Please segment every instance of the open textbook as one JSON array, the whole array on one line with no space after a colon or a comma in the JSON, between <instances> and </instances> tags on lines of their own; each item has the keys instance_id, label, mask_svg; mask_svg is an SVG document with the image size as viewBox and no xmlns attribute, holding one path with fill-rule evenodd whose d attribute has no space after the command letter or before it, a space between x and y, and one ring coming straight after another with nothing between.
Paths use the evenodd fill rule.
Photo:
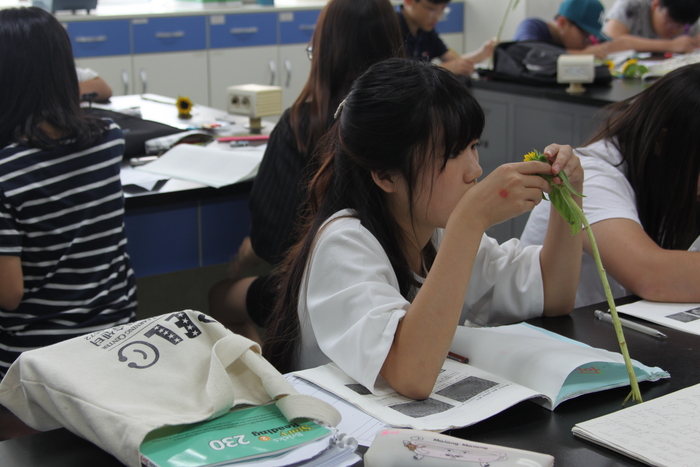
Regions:
<instances>
[{"instance_id":1,"label":"open textbook","mask_svg":"<svg viewBox=\"0 0 700 467\"><path fill-rule=\"evenodd\" d=\"M698 415L700 408L700 385L695 385L625 409L575 425L572 430L574 435L606 447L653 466L670 467L697 466L700 458L700 419Z\"/></svg>"},{"instance_id":2,"label":"open textbook","mask_svg":"<svg viewBox=\"0 0 700 467\"><path fill-rule=\"evenodd\" d=\"M650 82L680 67L700 62L700 51L696 51L692 53L680 55L660 61L647 64L648 71L642 75L641 79L645 82Z\"/></svg>"},{"instance_id":3,"label":"open textbook","mask_svg":"<svg viewBox=\"0 0 700 467\"><path fill-rule=\"evenodd\" d=\"M643 300L616 307L618 312L645 320L674 329L700 335L700 303L676 303L654 302Z\"/></svg>"},{"instance_id":4,"label":"open textbook","mask_svg":"<svg viewBox=\"0 0 700 467\"><path fill-rule=\"evenodd\" d=\"M373 394L349 377L333 363L293 373L355 404L364 411L392 426L439 431L471 425L490 417L524 400L530 399L553 411L563 401L585 394L627 385L629 381L622 355L591 347L540 328L521 323L514 325L489 328L471 328L459 326L450 351L469 357L469 364L446 360L430 397L424 400L415 400L399 395L385 383L378 383L378 394ZM658 367L648 367L633 360L638 381L654 381L671 376Z\"/></svg>"}]
</instances>

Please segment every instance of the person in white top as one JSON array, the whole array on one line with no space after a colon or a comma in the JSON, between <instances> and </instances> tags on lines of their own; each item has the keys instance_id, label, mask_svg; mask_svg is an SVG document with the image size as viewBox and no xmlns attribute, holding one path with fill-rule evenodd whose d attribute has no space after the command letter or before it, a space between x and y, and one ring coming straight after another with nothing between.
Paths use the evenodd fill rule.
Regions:
<instances>
[{"instance_id":1,"label":"person in white top","mask_svg":"<svg viewBox=\"0 0 700 467\"><path fill-rule=\"evenodd\" d=\"M700 252L688 251L700 232L699 180L700 176L700 139L695 131L700 128L700 63L683 67L668 74L637 96L617 104L610 109L610 116L587 146L575 150L585 171L583 208L595 237L614 297L633 294L648 300L666 302L700 302ZM584 235L584 251L576 307L606 301L602 285L592 257L588 238ZM543 202L531 214L521 238L524 245L536 245L544 242L549 205Z\"/></svg>"},{"instance_id":2,"label":"person in white top","mask_svg":"<svg viewBox=\"0 0 700 467\"><path fill-rule=\"evenodd\" d=\"M700 47L700 3L696 0L616 0L612 7L605 16L603 32L623 47L641 52L662 53L666 52L679 53L689 53Z\"/></svg>"},{"instance_id":3,"label":"person in white top","mask_svg":"<svg viewBox=\"0 0 700 467\"><path fill-rule=\"evenodd\" d=\"M268 328L268 338L263 347L264 355L283 372L333 362L354 379L375 393L387 385L405 396L421 400L430 394L459 324L490 325L508 323L542 315L551 316L568 314L573 308L580 265L581 234L571 236L568 224L555 212L544 247L523 248L516 239L500 245L483 234L489 227L532 209L550 187L538 174L555 174L564 169L577 189L581 189L583 173L571 147L552 145L544 150L552 164L529 162L503 165L477 184L481 171L476 147L485 122L484 113L463 83L446 69L425 62L398 58L377 63L357 80L335 114L336 120L316 153L321 165L310 184L307 217L299 243L289 252L283 270L279 298Z\"/></svg>"}]
</instances>

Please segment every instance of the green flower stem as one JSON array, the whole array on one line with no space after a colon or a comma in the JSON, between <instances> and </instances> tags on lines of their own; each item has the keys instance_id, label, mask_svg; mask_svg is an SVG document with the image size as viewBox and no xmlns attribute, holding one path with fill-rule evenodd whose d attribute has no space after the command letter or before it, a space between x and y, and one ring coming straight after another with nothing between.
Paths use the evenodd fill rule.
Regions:
<instances>
[{"instance_id":1,"label":"green flower stem","mask_svg":"<svg viewBox=\"0 0 700 467\"><path fill-rule=\"evenodd\" d=\"M497 42L500 42L501 36L506 22L509 15L510 11L516 8L520 0L509 0L509 2L505 12L498 30L496 38ZM493 53L489 59L488 68L492 68L493 60Z\"/></svg>"},{"instance_id":2,"label":"green flower stem","mask_svg":"<svg viewBox=\"0 0 700 467\"><path fill-rule=\"evenodd\" d=\"M631 392L625 399L622 405L625 405L630 398L639 403L643 402L642 398L625 339L622 328L615 305L605 271L602 264L596 241L589 224L582 210L572 198L568 190L565 188L561 190L564 198L569 206L576 214L583 225L590 242L593 255L604 289L608 305L610 309L614 327L625 363L629 378L631 387Z\"/></svg>"},{"instance_id":3,"label":"green flower stem","mask_svg":"<svg viewBox=\"0 0 700 467\"><path fill-rule=\"evenodd\" d=\"M518 3L519 3L519 0L510 0L505 12L498 30L497 36L496 36L498 41L500 42L501 35L507 19L509 15L510 11L516 8Z\"/></svg>"}]
</instances>

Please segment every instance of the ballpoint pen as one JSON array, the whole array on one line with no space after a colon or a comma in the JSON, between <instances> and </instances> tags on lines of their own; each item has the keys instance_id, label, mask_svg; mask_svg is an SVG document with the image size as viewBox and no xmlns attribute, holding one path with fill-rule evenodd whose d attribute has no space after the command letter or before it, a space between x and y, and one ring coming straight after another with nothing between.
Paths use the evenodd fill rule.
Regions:
<instances>
[{"instance_id":1,"label":"ballpoint pen","mask_svg":"<svg viewBox=\"0 0 700 467\"><path fill-rule=\"evenodd\" d=\"M663 333L653 328L631 321L627 320L623 318L619 318L621 325L624 327L631 329L650 335L659 339L664 339L668 337ZM609 313L599 310L595 310L594 314L596 318L597 318L607 323L612 324L613 322L612 317Z\"/></svg>"}]
</instances>

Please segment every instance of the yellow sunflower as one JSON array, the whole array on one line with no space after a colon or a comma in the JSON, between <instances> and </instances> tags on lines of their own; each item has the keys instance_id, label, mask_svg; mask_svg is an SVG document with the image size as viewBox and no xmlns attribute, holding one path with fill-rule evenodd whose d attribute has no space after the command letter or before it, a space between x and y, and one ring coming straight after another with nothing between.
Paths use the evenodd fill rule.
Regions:
<instances>
[{"instance_id":1,"label":"yellow sunflower","mask_svg":"<svg viewBox=\"0 0 700 467\"><path fill-rule=\"evenodd\" d=\"M191 111L193 107L193 103L189 98L184 96L179 96L176 102L176 106L178 110L178 116L181 118L191 118Z\"/></svg>"},{"instance_id":2,"label":"yellow sunflower","mask_svg":"<svg viewBox=\"0 0 700 467\"><path fill-rule=\"evenodd\" d=\"M524 161L542 161L543 155L537 151L535 150L534 150L524 155Z\"/></svg>"},{"instance_id":3,"label":"yellow sunflower","mask_svg":"<svg viewBox=\"0 0 700 467\"><path fill-rule=\"evenodd\" d=\"M624 63L621 69L622 74L625 74L628 69L629 68L633 65L636 65L638 62L639 61L635 58L631 58Z\"/></svg>"}]
</instances>

